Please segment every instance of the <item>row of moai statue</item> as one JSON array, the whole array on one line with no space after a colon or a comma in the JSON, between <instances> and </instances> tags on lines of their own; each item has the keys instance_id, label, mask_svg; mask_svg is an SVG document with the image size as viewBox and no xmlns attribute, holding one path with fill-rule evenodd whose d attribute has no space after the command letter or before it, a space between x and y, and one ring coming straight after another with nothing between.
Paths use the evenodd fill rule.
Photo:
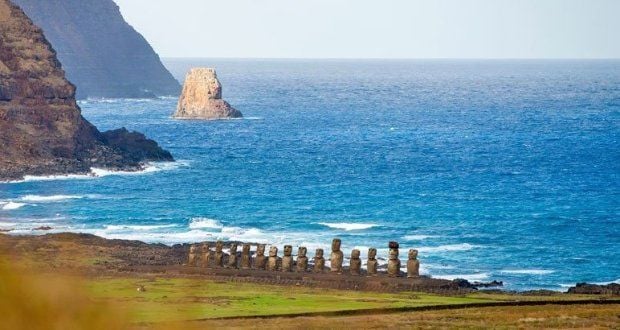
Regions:
<instances>
[{"instance_id":1,"label":"row of moai statue","mask_svg":"<svg viewBox=\"0 0 620 330\"><path fill-rule=\"evenodd\" d=\"M224 265L224 261L223 242L218 241L215 246L215 251L212 255L209 244L205 243L199 246L195 245L190 246L188 261L188 265L192 267L220 267L234 268L289 272L309 272L309 261L307 255L307 249L299 246L296 260L293 259L293 249L291 245L284 245L283 257L278 257L278 248L274 246L270 247L268 257L265 256L265 244L259 244L253 259L250 252L251 244L243 244L239 261L237 254L237 244L231 244L228 259ZM389 242L389 256L387 268L387 276L396 277L401 276L401 262L399 258L399 244L395 242ZM330 260L330 273L342 274L344 255L341 249L341 240L336 238L332 242ZM411 248L408 255L407 268L407 277L413 278L419 276L420 263L417 259L418 251ZM353 249L351 253L349 273L358 276L362 274L362 262L359 249ZM368 252L367 269L367 276L378 276L377 250L371 247ZM313 265L311 271L315 273L323 273L326 269L323 249L316 249Z\"/></svg>"}]
</instances>

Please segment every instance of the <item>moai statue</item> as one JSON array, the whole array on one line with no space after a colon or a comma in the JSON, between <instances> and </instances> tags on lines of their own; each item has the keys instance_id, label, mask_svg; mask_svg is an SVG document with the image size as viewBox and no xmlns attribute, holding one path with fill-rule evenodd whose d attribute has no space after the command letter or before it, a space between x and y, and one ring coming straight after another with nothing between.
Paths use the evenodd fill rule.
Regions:
<instances>
[{"instance_id":1,"label":"moai statue","mask_svg":"<svg viewBox=\"0 0 620 330\"><path fill-rule=\"evenodd\" d=\"M237 244L233 243L230 247L230 254L228 260L227 267L230 268L234 268L234 269L238 268L237 265Z\"/></svg>"},{"instance_id":2,"label":"moai statue","mask_svg":"<svg viewBox=\"0 0 620 330\"><path fill-rule=\"evenodd\" d=\"M341 246L341 240L337 238L332 241L332 251L330 260L331 262L331 272L333 273L337 273L341 274L342 272L343 256L343 252L340 250Z\"/></svg>"},{"instance_id":3,"label":"moai statue","mask_svg":"<svg viewBox=\"0 0 620 330\"><path fill-rule=\"evenodd\" d=\"M359 276L361 273L361 266L360 251L357 249L353 249L351 253L350 266L350 274L352 275Z\"/></svg>"},{"instance_id":4,"label":"moai statue","mask_svg":"<svg viewBox=\"0 0 620 330\"><path fill-rule=\"evenodd\" d=\"M401 260L400 262L399 255L399 244L396 242L390 242L389 245L389 249L388 272L388 276L392 277L396 277L400 276Z\"/></svg>"},{"instance_id":5,"label":"moai statue","mask_svg":"<svg viewBox=\"0 0 620 330\"><path fill-rule=\"evenodd\" d=\"M376 259L377 250L374 248L370 248L368 252L367 268L367 272L368 276L377 276L377 272L378 262Z\"/></svg>"},{"instance_id":6,"label":"moai statue","mask_svg":"<svg viewBox=\"0 0 620 330\"><path fill-rule=\"evenodd\" d=\"M313 272L316 273L323 273L324 271L325 263L324 254L324 250L322 249L316 249L314 260L314 265Z\"/></svg>"},{"instance_id":7,"label":"moai statue","mask_svg":"<svg viewBox=\"0 0 620 330\"><path fill-rule=\"evenodd\" d=\"M249 269L251 268L250 251L250 244L243 244L241 257L240 266L243 269Z\"/></svg>"},{"instance_id":8,"label":"moai statue","mask_svg":"<svg viewBox=\"0 0 620 330\"><path fill-rule=\"evenodd\" d=\"M414 249L410 249L409 252L408 256L407 269L407 276L408 278L412 278L419 277L419 273L420 263L418 259L417 261L418 251Z\"/></svg>"},{"instance_id":9,"label":"moai statue","mask_svg":"<svg viewBox=\"0 0 620 330\"><path fill-rule=\"evenodd\" d=\"M282 258L282 272L290 272L292 271L293 261L292 250L292 246L288 245L284 245L284 255Z\"/></svg>"},{"instance_id":10,"label":"moai statue","mask_svg":"<svg viewBox=\"0 0 620 330\"><path fill-rule=\"evenodd\" d=\"M306 255L307 251L306 247L299 247L298 249L298 253L296 263L297 272L304 273L307 271L308 261L308 259Z\"/></svg>"},{"instance_id":11,"label":"moai statue","mask_svg":"<svg viewBox=\"0 0 620 330\"><path fill-rule=\"evenodd\" d=\"M188 266L192 267L196 267L197 261L197 248L194 244L190 245L188 259Z\"/></svg>"},{"instance_id":12,"label":"moai statue","mask_svg":"<svg viewBox=\"0 0 620 330\"><path fill-rule=\"evenodd\" d=\"M278 248L274 246L271 246L269 252L269 256L267 264L267 270L271 271L275 271L277 270L278 262L278 258L277 254L278 252Z\"/></svg>"},{"instance_id":13,"label":"moai statue","mask_svg":"<svg viewBox=\"0 0 620 330\"><path fill-rule=\"evenodd\" d=\"M215 267L223 267L223 258L224 254L222 250L223 250L223 242L221 241L217 241L216 244L216 248L214 256L214 263Z\"/></svg>"},{"instance_id":14,"label":"moai statue","mask_svg":"<svg viewBox=\"0 0 620 330\"><path fill-rule=\"evenodd\" d=\"M260 243L257 247L256 255L254 259L253 269L257 269L264 270L266 266L266 263L267 259L265 256L265 245Z\"/></svg>"},{"instance_id":15,"label":"moai statue","mask_svg":"<svg viewBox=\"0 0 620 330\"><path fill-rule=\"evenodd\" d=\"M210 248L208 243L203 243L201 247L201 265L204 269L205 268L209 267L210 260L211 258L210 254L211 254Z\"/></svg>"}]
</instances>

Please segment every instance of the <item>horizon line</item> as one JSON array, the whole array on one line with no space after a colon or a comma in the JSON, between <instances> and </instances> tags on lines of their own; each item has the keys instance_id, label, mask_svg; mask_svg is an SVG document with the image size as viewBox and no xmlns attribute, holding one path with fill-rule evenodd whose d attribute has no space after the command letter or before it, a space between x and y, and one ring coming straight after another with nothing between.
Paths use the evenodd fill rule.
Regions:
<instances>
[{"instance_id":1,"label":"horizon line","mask_svg":"<svg viewBox=\"0 0 620 330\"><path fill-rule=\"evenodd\" d=\"M576 57L572 58L573 57L525 57L521 58L517 57L513 58L486 58L482 57L478 58L472 57L462 57L464 58L450 57L422 58L408 57L399 58L393 57L387 57L383 58L379 57L362 57L358 58L352 57L216 57L207 56L203 57L197 56L160 56L161 59L168 59L172 60L177 59L202 59L255 60L426 60L430 61L435 60L477 61L491 61L495 60L500 61L505 60L510 61L523 60L521 61L536 60L543 60L558 61L562 60L569 61L576 61L580 60L585 61L589 60L598 61L620 60L620 57L584 57L580 58Z\"/></svg>"}]
</instances>

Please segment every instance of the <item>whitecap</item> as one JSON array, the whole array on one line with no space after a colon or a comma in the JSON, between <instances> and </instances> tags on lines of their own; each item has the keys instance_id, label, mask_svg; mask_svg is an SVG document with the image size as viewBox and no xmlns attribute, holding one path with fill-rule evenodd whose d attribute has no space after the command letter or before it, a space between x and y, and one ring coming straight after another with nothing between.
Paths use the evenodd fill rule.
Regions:
<instances>
[{"instance_id":1,"label":"whitecap","mask_svg":"<svg viewBox=\"0 0 620 330\"><path fill-rule=\"evenodd\" d=\"M486 273L479 273L477 274L456 274L436 275L432 275L433 278L449 280L462 279L469 281L481 281L485 280L489 278L489 275Z\"/></svg>"},{"instance_id":2,"label":"whitecap","mask_svg":"<svg viewBox=\"0 0 620 330\"><path fill-rule=\"evenodd\" d=\"M471 250L475 248L478 248L480 246L470 244L468 243L460 243L462 244L457 244L445 245L434 247L422 247L418 248L419 253L420 252L438 252L459 251L466 251Z\"/></svg>"},{"instance_id":3,"label":"whitecap","mask_svg":"<svg viewBox=\"0 0 620 330\"><path fill-rule=\"evenodd\" d=\"M16 210L28 204L25 203L11 202L7 202L2 206L2 210Z\"/></svg>"},{"instance_id":4,"label":"whitecap","mask_svg":"<svg viewBox=\"0 0 620 330\"><path fill-rule=\"evenodd\" d=\"M333 229L339 229L347 231L360 230L364 230L376 227L380 226L379 225L370 223L349 223L345 222L339 223L328 223L322 222L317 224L321 225L326 226Z\"/></svg>"},{"instance_id":5,"label":"whitecap","mask_svg":"<svg viewBox=\"0 0 620 330\"><path fill-rule=\"evenodd\" d=\"M546 275L551 274L555 272L554 270L534 269L510 269L508 270L502 270L499 272L506 274L511 274L536 275Z\"/></svg>"},{"instance_id":6,"label":"whitecap","mask_svg":"<svg viewBox=\"0 0 620 330\"><path fill-rule=\"evenodd\" d=\"M53 195L49 196L33 195L26 195L22 197L21 196L20 200L30 202L51 202L67 200L74 199L81 199L86 197L88 196L72 195Z\"/></svg>"},{"instance_id":7,"label":"whitecap","mask_svg":"<svg viewBox=\"0 0 620 330\"><path fill-rule=\"evenodd\" d=\"M224 227L222 223L217 220L204 217L195 217L190 220L189 227L191 229L221 229Z\"/></svg>"},{"instance_id":8,"label":"whitecap","mask_svg":"<svg viewBox=\"0 0 620 330\"><path fill-rule=\"evenodd\" d=\"M153 231L162 229L169 228L177 227L177 225L171 224L167 225L109 225L105 226L105 230L112 231Z\"/></svg>"}]
</instances>

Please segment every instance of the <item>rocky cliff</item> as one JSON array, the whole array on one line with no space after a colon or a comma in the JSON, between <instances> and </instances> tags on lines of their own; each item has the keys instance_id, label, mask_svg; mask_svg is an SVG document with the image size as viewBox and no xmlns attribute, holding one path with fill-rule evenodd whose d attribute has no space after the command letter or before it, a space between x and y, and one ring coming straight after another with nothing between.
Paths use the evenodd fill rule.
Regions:
<instances>
[{"instance_id":1,"label":"rocky cliff","mask_svg":"<svg viewBox=\"0 0 620 330\"><path fill-rule=\"evenodd\" d=\"M167 95L178 95L181 87L163 65L158 56L144 38L129 25L124 20L117 5L111 0L13 0L43 30L47 38L58 53L58 58L66 71L68 79L77 85L77 98L97 97L116 98L140 98Z\"/></svg>"},{"instance_id":2,"label":"rocky cliff","mask_svg":"<svg viewBox=\"0 0 620 330\"><path fill-rule=\"evenodd\" d=\"M242 117L242 113L234 108L222 99L222 87L218 79L214 69L206 68L193 68L187 75L174 117L184 119L204 119L209 120L233 118L238 118Z\"/></svg>"},{"instance_id":3,"label":"rocky cliff","mask_svg":"<svg viewBox=\"0 0 620 330\"><path fill-rule=\"evenodd\" d=\"M20 178L26 175L45 175L89 172L91 167L102 167L114 169L133 170L140 169L142 161L159 160L173 160L170 154L140 134L121 130L102 133L82 117L75 100L75 88L66 78L54 50L45 38L41 29L34 25L21 9L7 0L0 0L0 181Z\"/></svg>"}]
</instances>

